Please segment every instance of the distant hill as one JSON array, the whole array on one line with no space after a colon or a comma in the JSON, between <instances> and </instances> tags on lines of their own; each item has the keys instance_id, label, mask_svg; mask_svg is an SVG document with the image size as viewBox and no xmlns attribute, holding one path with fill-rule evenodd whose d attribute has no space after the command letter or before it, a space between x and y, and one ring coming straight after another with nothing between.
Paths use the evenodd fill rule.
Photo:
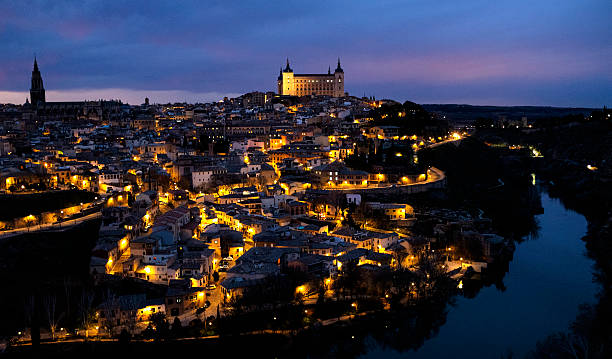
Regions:
<instances>
[{"instance_id":1,"label":"distant hill","mask_svg":"<svg viewBox=\"0 0 612 359\"><path fill-rule=\"evenodd\" d=\"M504 116L507 120L519 120L523 117L527 117L530 120L535 120L539 118L560 117L577 114L586 115L590 114L595 109L591 108L567 108L555 107L533 106L480 106L453 104L425 104L421 106L429 112L444 116L453 124L462 123L469 123L479 118L488 118L497 119Z\"/></svg>"}]
</instances>

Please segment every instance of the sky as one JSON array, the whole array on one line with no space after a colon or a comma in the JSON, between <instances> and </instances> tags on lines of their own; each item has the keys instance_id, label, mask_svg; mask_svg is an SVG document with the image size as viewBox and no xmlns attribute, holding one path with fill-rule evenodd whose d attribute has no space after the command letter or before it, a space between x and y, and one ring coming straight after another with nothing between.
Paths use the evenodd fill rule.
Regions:
<instances>
[{"instance_id":1,"label":"sky","mask_svg":"<svg viewBox=\"0 0 612 359\"><path fill-rule=\"evenodd\" d=\"M498 0L310 1L275 0L257 1L164 1L62 0L36 1L0 0L0 103L23 103L28 95L33 58L36 54L47 93L47 101L118 99L134 104L142 103L145 96L158 103L171 101L206 102L253 91L276 91L276 76L288 57L295 73L323 73L340 58L345 72L345 89L349 94L423 103L459 103L481 105L532 105L601 107L612 105L612 0Z\"/></svg>"}]
</instances>

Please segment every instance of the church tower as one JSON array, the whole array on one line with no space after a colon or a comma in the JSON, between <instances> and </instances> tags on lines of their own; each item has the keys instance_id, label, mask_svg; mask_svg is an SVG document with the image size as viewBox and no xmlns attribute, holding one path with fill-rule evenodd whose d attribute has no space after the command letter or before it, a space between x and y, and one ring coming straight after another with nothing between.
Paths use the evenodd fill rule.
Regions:
<instances>
[{"instance_id":1,"label":"church tower","mask_svg":"<svg viewBox=\"0 0 612 359\"><path fill-rule=\"evenodd\" d=\"M335 69L334 76L334 97L340 97L344 96L344 72L340 64L340 58L338 58L337 68Z\"/></svg>"},{"instance_id":2,"label":"church tower","mask_svg":"<svg viewBox=\"0 0 612 359\"><path fill-rule=\"evenodd\" d=\"M31 102L32 106L37 107L40 102L45 102L45 91L41 74L38 67L36 58L35 58L33 71L32 72L31 82L30 97Z\"/></svg>"}]
</instances>

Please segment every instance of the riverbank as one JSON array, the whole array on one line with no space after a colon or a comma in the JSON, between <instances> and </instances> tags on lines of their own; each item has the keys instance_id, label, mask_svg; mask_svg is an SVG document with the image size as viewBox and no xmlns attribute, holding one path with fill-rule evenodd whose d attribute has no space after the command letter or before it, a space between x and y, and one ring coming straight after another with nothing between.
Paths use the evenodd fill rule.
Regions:
<instances>
[{"instance_id":1,"label":"riverbank","mask_svg":"<svg viewBox=\"0 0 612 359\"><path fill-rule=\"evenodd\" d=\"M445 322L434 337L424 342L423 346L407 354L381 348L362 357L367 358L383 357L388 358L436 358L451 357L498 358L507 353L513 353L515 357L521 358L534 348L537 342L544 340L549 334L567 329L579 312L580 305L584 303L594 304L597 287L591 280L593 261L584 256L584 244L581 240L587 230L587 222L583 216L564 207L560 201L542 193L542 202L544 213L536 217L539 226L538 235L530 237L517 245L507 272L499 285L484 287L472 298L460 297L449 311Z\"/></svg>"},{"instance_id":2,"label":"riverbank","mask_svg":"<svg viewBox=\"0 0 612 359\"><path fill-rule=\"evenodd\" d=\"M180 355L198 355L228 357L270 358L277 357L288 357L280 355L287 352L288 338L282 335L265 334L223 338L215 337L206 338L172 339L160 341L151 340L147 341L122 342L118 341L102 341L92 340L85 342L71 342L43 344L37 349L30 346L13 347L1 356L5 358L15 358L43 356L70 358L107 358L115 356L124 357L136 356L141 357L173 357L180 353ZM235 345L239 341L240 345Z\"/></svg>"},{"instance_id":3,"label":"riverbank","mask_svg":"<svg viewBox=\"0 0 612 359\"><path fill-rule=\"evenodd\" d=\"M552 335L537 345L532 354L533 358L568 357L568 351L577 353L575 357L605 358L612 357L612 267L612 199L612 160L612 123L605 115L598 120L587 119L581 122L549 127L527 134L516 131L484 131L478 136L482 139L493 139L510 144L533 145L539 148L545 160L535 164L539 180L547 186L552 197L558 198L568 207L584 215L588 222L588 233L583 237L587 251L587 255L595 261L595 272L592 279L600 285L597 304L583 308L570 329Z\"/></svg>"}]
</instances>

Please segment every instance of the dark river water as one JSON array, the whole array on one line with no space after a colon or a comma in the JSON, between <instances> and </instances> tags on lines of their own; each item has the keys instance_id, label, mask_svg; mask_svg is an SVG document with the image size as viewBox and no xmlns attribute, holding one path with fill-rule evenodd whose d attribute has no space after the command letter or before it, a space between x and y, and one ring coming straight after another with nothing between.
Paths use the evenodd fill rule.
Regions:
<instances>
[{"instance_id":1,"label":"dark river water","mask_svg":"<svg viewBox=\"0 0 612 359\"><path fill-rule=\"evenodd\" d=\"M515 357L522 357L535 347L536 343L554 332L565 331L575 318L581 303L594 303L597 286L592 280L592 261L585 256L585 246L581 238L586 234L587 222L583 216L564 207L557 199L550 198L546 193L542 193L543 214L537 217L540 228L538 237L529 239L517 245L509 270L504 279L506 289L502 292L493 286L484 288L472 299L458 298L455 306L449 308L446 323L441 326L438 333L428 340L419 350L400 353L393 350L374 347L364 358L497 358L511 350Z\"/></svg>"}]
</instances>

